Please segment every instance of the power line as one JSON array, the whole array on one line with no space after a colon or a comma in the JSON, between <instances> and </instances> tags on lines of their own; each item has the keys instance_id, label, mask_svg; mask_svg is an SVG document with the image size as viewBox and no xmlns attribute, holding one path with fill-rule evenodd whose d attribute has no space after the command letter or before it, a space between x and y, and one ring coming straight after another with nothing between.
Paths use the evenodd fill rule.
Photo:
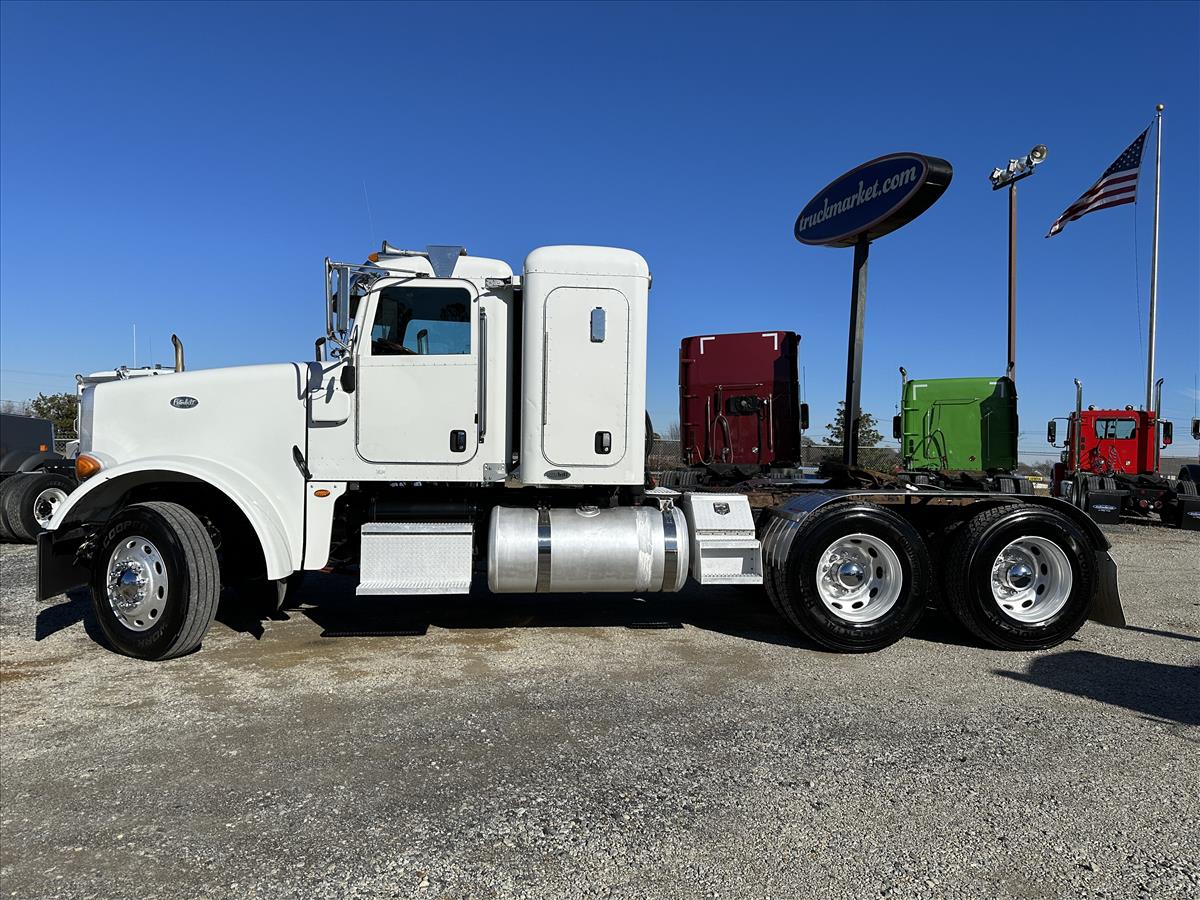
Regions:
<instances>
[{"instance_id":1,"label":"power line","mask_svg":"<svg viewBox=\"0 0 1200 900\"><path fill-rule=\"evenodd\" d=\"M0 367L0 372L11 372L30 375L48 377L74 378L74 374L55 373Z\"/></svg>"}]
</instances>

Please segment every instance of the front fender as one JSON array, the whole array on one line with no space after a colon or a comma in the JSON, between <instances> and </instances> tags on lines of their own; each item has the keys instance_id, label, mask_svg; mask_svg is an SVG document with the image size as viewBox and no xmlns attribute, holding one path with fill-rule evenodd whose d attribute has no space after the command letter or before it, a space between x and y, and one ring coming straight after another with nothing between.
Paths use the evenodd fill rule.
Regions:
<instances>
[{"instance_id":1,"label":"front fender","mask_svg":"<svg viewBox=\"0 0 1200 900\"><path fill-rule=\"evenodd\" d=\"M255 484L237 471L212 460L180 456L161 456L136 460L105 469L83 483L69 495L49 526L51 532L107 517L123 495L133 488L155 483L199 481L219 490L244 514L256 533L264 555L268 579L285 578L299 567L301 548L289 540L284 517L277 505ZM302 497L301 486L297 484L297 496Z\"/></svg>"},{"instance_id":2,"label":"front fender","mask_svg":"<svg viewBox=\"0 0 1200 900\"><path fill-rule=\"evenodd\" d=\"M31 455L20 464L17 471L25 473L35 471L43 467L49 462L66 462L65 457L55 451L43 451Z\"/></svg>"}]
</instances>

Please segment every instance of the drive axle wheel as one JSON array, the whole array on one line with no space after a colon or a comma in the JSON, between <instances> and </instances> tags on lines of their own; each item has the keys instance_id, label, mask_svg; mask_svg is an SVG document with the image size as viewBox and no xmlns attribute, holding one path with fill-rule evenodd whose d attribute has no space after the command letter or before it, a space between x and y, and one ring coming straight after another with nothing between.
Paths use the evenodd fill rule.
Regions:
<instances>
[{"instance_id":1,"label":"drive axle wheel","mask_svg":"<svg viewBox=\"0 0 1200 900\"><path fill-rule=\"evenodd\" d=\"M1073 521L1053 510L1023 505L1006 505L982 511L966 523L953 540L943 575L947 606L961 624L984 642L1003 649L1030 650L1055 646L1075 634L1086 617L1096 581L1095 561L1087 538Z\"/></svg>"},{"instance_id":2,"label":"drive axle wheel","mask_svg":"<svg viewBox=\"0 0 1200 900\"><path fill-rule=\"evenodd\" d=\"M215 616L220 589L217 555L210 537L200 520L182 505L165 502L150 502L128 506L107 521L96 543L93 559L92 595L95 611L108 640L120 653L144 659L160 660L180 656L197 648Z\"/></svg>"},{"instance_id":3,"label":"drive axle wheel","mask_svg":"<svg viewBox=\"0 0 1200 900\"><path fill-rule=\"evenodd\" d=\"M784 563L768 573L768 589L780 612L810 639L829 649L844 652L865 652L881 649L900 639L912 629L922 613L931 580L929 558L921 537L908 522L888 510L870 504L836 505L817 512L797 530Z\"/></svg>"}]
</instances>

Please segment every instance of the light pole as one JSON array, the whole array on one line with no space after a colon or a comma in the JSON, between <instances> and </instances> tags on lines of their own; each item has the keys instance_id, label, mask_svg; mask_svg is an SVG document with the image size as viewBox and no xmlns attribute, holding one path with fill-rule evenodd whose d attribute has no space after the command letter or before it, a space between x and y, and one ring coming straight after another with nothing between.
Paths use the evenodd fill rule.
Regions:
<instances>
[{"instance_id":1,"label":"light pole","mask_svg":"<svg viewBox=\"0 0 1200 900\"><path fill-rule=\"evenodd\" d=\"M1048 150L1044 144L1038 144L1022 159L1010 159L1005 169L995 168L989 177L994 191L1009 186L1009 256L1008 279L1008 354L1005 374L1015 385L1016 333L1016 206L1017 202L1016 182L1033 174L1035 167L1046 159Z\"/></svg>"}]
</instances>

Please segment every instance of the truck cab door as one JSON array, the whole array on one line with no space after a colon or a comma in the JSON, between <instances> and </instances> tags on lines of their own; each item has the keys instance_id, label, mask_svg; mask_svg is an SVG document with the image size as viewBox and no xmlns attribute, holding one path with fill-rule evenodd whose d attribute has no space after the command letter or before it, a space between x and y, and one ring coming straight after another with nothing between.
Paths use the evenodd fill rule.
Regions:
<instances>
[{"instance_id":1,"label":"truck cab door","mask_svg":"<svg viewBox=\"0 0 1200 900\"><path fill-rule=\"evenodd\" d=\"M359 335L357 358L357 451L362 458L372 463L460 464L473 459L479 447L480 349L478 295L471 282L454 279L409 279L379 288L371 304L371 323Z\"/></svg>"}]
</instances>

